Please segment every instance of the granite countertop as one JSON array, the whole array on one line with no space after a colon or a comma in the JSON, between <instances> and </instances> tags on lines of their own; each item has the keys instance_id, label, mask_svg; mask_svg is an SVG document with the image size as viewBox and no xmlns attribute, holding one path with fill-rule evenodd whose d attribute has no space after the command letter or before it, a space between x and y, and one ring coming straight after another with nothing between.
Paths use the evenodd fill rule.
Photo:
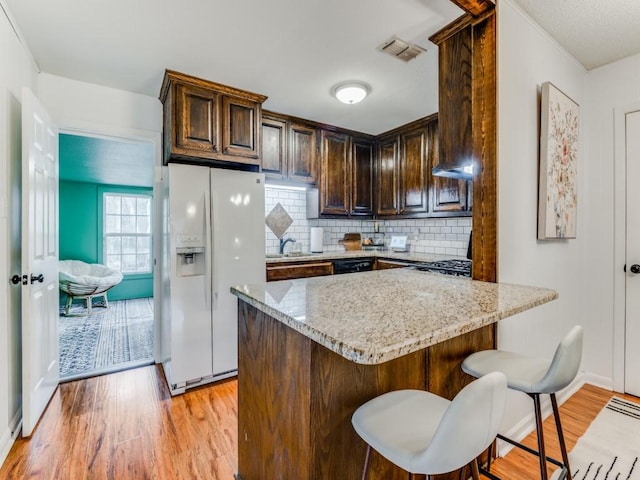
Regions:
<instances>
[{"instance_id":1,"label":"granite countertop","mask_svg":"<svg viewBox=\"0 0 640 480\"><path fill-rule=\"evenodd\" d=\"M465 278L406 269L385 270L272 282L232 287L232 293L267 314L327 348L354 362L362 364L379 364L425 348L558 298L558 293L550 289L508 284L498 284L476 281Z\"/></svg>"},{"instance_id":2,"label":"granite countertop","mask_svg":"<svg viewBox=\"0 0 640 480\"><path fill-rule=\"evenodd\" d=\"M466 257L440 254L428 254L408 252L398 252L390 250L372 250L334 251L329 251L321 253L307 253L300 255L276 256L266 255L266 264L272 264L296 262L305 262L321 260L331 260L336 259L372 257L402 260L414 262L428 262L449 259L466 259Z\"/></svg>"}]
</instances>

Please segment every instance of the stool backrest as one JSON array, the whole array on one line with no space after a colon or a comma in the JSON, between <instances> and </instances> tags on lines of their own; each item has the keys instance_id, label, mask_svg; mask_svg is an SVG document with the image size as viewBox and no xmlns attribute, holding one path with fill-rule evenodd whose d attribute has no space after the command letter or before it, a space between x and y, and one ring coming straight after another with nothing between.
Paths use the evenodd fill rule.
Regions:
<instances>
[{"instance_id":1,"label":"stool backrest","mask_svg":"<svg viewBox=\"0 0 640 480\"><path fill-rule=\"evenodd\" d=\"M569 385L576 377L581 362L583 337L583 330L581 326L574 326L563 339L557 348L548 371L534 389L540 393L555 393Z\"/></svg>"},{"instance_id":2,"label":"stool backrest","mask_svg":"<svg viewBox=\"0 0 640 480\"><path fill-rule=\"evenodd\" d=\"M441 421L431 442L425 451L416 458L416 470L430 475L451 472L468 464L490 445L497 435L505 409L507 390L507 381L505 375L499 372L492 372L472 382L459 392L448 407Z\"/></svg>"}]
</instances>

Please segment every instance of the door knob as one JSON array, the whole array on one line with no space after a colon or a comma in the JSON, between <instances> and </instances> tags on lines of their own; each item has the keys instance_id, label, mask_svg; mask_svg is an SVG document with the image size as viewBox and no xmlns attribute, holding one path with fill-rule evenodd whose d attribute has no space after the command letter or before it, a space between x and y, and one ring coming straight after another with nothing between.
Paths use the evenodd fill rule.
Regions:
<instances>
[{"instance_id":1,"label":"door knob","mask_svg":"<svg viewBox=\"0 0 640 480\"><path fill-rule=\"evenodd\" d=\"M43 283L44 279L44 275L42 274L37 275L31 274L30 279L31 284L35 283L36 282Z\"/></svg>"},{"instance_id":2,"label":"door knob","mask_svg":"<svg viewBox=\"0 0 640 480\"><path fill-rule=\"evenodd\" d=\"M631 273L636 274L640 274L640 265L638 264L633 264L630 268Z\"/></svg>"}]
</instances>

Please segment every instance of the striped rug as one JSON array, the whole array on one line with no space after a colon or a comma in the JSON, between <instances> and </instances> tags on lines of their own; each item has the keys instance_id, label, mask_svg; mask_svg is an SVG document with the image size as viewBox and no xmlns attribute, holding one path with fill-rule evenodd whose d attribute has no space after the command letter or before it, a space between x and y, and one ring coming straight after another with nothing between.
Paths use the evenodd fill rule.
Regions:
<instances>
[{"instance_id":1,"label":"striped rug","mask_svg":"<svg viewBox=\"0 0 640 480\"><path fill-rule=\"evenodd\" d=\"M640 480L640 404L633 403L614 396L597 416L569 454L569 460L574 480ZM551 480L556 480L560 474L557 470Z\"/></svg>"},{"instance_id":2,"label":"striped rug","mask_svg":"<svg viewBox=\"0 0 640 480\"><path fill-rule=\"evenodd\" d=\"M93 308L91 316L74 316L74 313L87 313L83 306L73 306L69 316L63 316L64 309L61 310L58 324L59 336L59 352L60 376L62 380L74 379L101 374L152 363L153 359L153 298L142 298L119 301L109 301L109 309Z\"/></svg>"}]
</instances>

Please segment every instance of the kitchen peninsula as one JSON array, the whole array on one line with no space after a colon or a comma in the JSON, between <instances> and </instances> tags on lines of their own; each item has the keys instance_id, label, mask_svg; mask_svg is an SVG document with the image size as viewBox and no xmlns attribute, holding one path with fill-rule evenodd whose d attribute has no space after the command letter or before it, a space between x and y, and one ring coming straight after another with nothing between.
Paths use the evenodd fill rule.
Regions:
<instances>
[{"instance_id":1,"label":"kitchen peninsula","mask_svg":"<svg viewBox=\"0 0 640 480\"><path fill-rule=\"evenodd\" d=\"M231 290L239 298L238 455L238 478L243 480L266 479L355 479L360 477L366 447L353 430L350 419L356 408L368 400L387 391L403 388L425 389L451 399L471 379L460 371L460 361L473 351L494 347L494 322L558 298L556 292L542 288L481 282L407 269L398 269L238 286ZM401 479L407 475L375 453L369 479Z\"/></svg>"}]
</instances>

